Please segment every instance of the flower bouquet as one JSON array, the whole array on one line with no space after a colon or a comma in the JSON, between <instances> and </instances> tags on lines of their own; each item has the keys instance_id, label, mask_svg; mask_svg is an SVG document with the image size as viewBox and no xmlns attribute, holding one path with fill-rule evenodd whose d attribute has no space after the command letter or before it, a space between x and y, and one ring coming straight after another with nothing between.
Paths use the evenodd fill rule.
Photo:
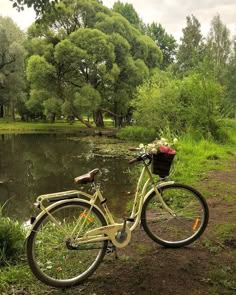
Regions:
<instances>
[{"instance_id":1,"label":"flower bouquet","mask_svg":"<svg viewBox=\"0 0 236 295\"><path fill-rule=\"evenodd\" d=\"M146 147L146 151L152 154L153 159L152 160L152 173L158 175L162 178L169 176L171 166L176 153L176 151L172 148L171 147L175 146L177 142L177 141L176 137L171 144L164 138L160 138L162 139L157 139L152 143L148 144Z\"/></svg>"}]
</instances>

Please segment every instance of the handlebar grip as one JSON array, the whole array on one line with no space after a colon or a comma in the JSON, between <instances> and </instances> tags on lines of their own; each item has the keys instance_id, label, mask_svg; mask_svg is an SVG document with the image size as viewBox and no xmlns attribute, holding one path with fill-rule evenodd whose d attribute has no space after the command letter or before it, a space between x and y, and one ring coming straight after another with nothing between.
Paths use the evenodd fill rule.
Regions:
<instances>
[{"instance_id":1,"label":"handlebar grip","mask_svg":"<svg viewBox=\"0 0 236 295\"><path fill-rule=\"evenodd\" d=\"M136 158L132 158L134 159L129 160L129 164L132 164L138 161L138 159Z\"/></svg>"},{"instance_id":2,"label":"handlebar grip","mask_svg":"<svg viewBox=\"0 0 236 295\"><path fill-rule=\"evenodd\" d=\"M129 147L129 149L128 147L129 151L137 151L137 148L133 147Z\"/></svg>"}]
</instances>

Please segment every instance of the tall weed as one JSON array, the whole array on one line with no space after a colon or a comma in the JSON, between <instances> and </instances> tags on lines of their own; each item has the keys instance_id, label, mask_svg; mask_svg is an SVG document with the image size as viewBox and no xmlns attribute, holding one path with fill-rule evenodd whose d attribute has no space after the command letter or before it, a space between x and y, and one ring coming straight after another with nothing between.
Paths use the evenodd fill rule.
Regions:
<instances>
[{"instance_id":1,"label":"tall weed","mask_svg":"<svg viewBox=\"0 0 236 295\"><path fill-rule=\"evenodd\" d=\"M2 208L0 208L0 266L8 265L17 262L24 251L24 239L25 239L23 230L21 226L18 221L13 220L8 217L3 216Z\"/></svg>"}]
</instances>

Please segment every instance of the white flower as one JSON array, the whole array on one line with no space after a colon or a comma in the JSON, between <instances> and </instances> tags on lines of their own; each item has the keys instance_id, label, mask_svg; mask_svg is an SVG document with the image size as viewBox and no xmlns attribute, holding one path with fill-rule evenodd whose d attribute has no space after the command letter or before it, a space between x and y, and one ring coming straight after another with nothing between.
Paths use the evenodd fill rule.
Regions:
<instances>
[{"instance_id":1,"label":"white flower","mask_svg":"<svg viewBox=\"0 0 236 295\"><path fill-rule=\"evenodd\" d=\"M176 138L173 139L173 144L176 144L178 141L178 139Z\"/></svg>"},{"instance_id":2,"label":"white flower","mask_svg":"<svg viewBox=\"0 0 236 295\"><path fill-rule=\"evenodd\" d=\"M151 153L156 154L157 154L157 149L156 148L152 148Z\"/></svg>"},{"instance_id":3,"label":"white flower","mask_svg":"<svg viewBox=\"0 0 236 295\"><path fill-rule=\"evenodd\" d=\"M144 147L144 144L140 144L139 147L141 149L145 148Z\"/></svg>"}]
</instances>

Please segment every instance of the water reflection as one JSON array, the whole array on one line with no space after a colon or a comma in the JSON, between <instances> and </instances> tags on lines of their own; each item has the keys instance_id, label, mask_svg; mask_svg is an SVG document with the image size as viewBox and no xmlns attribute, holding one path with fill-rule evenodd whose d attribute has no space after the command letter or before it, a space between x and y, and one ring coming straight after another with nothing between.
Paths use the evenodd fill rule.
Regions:
<instances>
[{"instance_id":1,"label":"water reflection","mask_svg":"<svg viewBox=\"0 0 236 295\"><path fill-rule=\"evenodd\" d=\"M93 153L94 143L90 141L86 142L79 139L73 140L69 135L52 135L44 134L24 135L2 135L0 139L0 204L7 202L6 208L8 215L16 217L21 220L27 219L33 212L33 203L37 195L42 194L74 189L79 189L79 187L73 184L73 178L97 167L101 168L102 174L99 178L102 183L102 189L109 201L109 206L118 216L122 216L129 196L128 192L134 188L131 176L128 172L128 165L126 159L116 159L95 157Z\"/></svg>"}]
</instances>

